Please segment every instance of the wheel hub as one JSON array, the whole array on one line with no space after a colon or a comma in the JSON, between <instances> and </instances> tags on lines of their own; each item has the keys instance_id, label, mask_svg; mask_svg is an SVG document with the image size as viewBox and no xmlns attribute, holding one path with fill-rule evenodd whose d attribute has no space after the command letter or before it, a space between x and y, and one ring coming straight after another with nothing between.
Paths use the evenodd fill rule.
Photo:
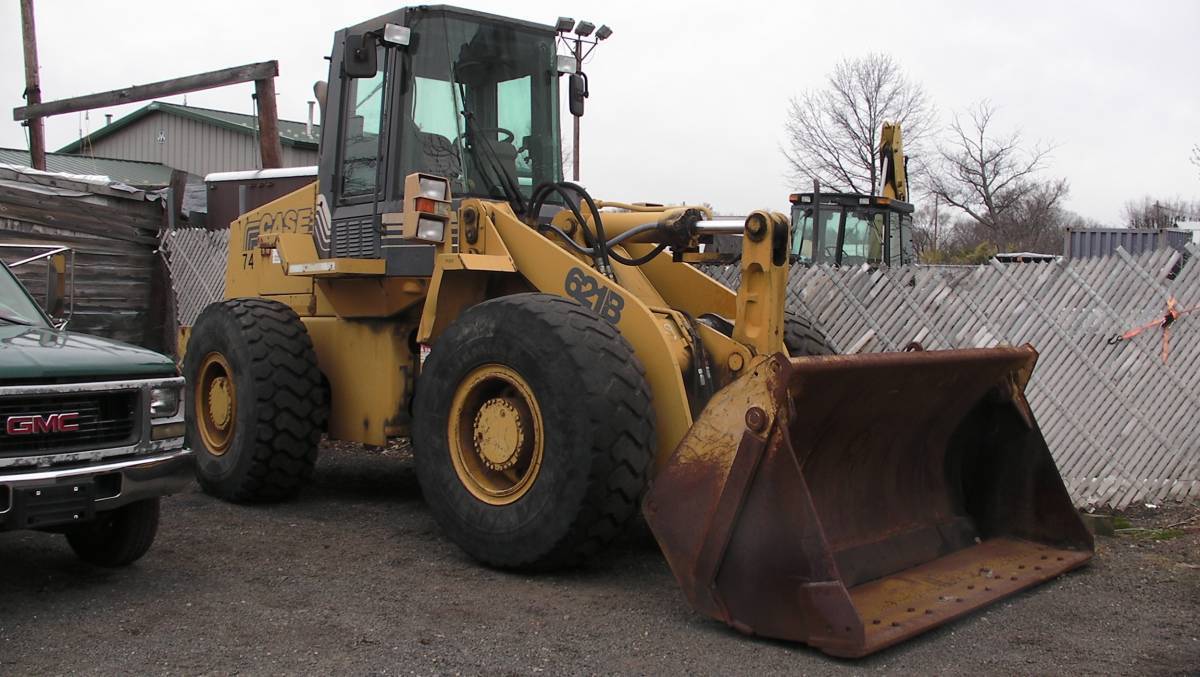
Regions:
<instances>
[{"instance_id":1,"label":"wheel hub","mask_svg":"<svg viewBox=\"0 0 1200 677\"><path fill-rule=\"evenodd\" d=\"M223 376L214 379L209 389L208 412L210 420L218 428L223 430L227 428L228 424L232 417L232 399L230 395L228 379Z\"/></svg>"},{"instance_id":2,"label":"wheel hub","mask_svg":"<svg viewBox=\"0 0 1200 677\"><path fill-rule=\"evenodd\" d=\"M475 417L474 424L474 442L476 451L485 465L493 470L501 471L506 470L516 465L519 459L527 438L525 431L527 424L523 419L517 407L508 398L498 397L486 401L480 408Z\"/></svg>"},{"instance_id":3,"label":"wheel hub","mask_svg":"<svg viewBox=\"0 0 1200 677\"><path fill-rule=\"evenodd\" d=\"M544 431L541 410L529 384L512 368L497 364L485 364L470 372L457 387L449 412L448 443L453 466L464 487L478 499L491 505L506 505L518 500L531 489L542 465Z\"/></svg>"},{"instance_id":4,"label":"wheel hub","mask_svg":"<svg viewBox=\"0 0 1200 677\"><path fill-rule=\"evenodd\" d=\"M192 398L197 426L203 449L213 456L223 456L229 449L235 433L237 401L237 394L232 370L227 359L221 353L214 351L204 357L193 384Z\"/></svg>"}]
</instances>

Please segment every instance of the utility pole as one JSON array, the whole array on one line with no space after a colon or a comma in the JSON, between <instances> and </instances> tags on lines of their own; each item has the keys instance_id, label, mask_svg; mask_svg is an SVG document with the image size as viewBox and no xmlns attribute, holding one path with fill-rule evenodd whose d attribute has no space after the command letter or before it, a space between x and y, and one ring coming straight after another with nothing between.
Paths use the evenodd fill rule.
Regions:
<instances>
[{"instance_id":1,"label":"utility pole","mask_svg":"<svg viewBox=\"0 0 1200 677\"><path fill-rule=\"evenodd\" d=\"M933 227L933 251L938 249L939 204L938 195L935 193L934 198Z\"/></svg>"},{"instance_id":2,"label":"utility pole","mask_svg":"<svg viewBox=\"0 0 1200 677\"><path fill-rule=\"evenodd\" d=\"M573 148L572 152L573 168L573 182L579 182L580 178L580 140L581 116L573 116ZM575 57L577 73L582 73L583 54L582 49L582 40L577 36L574 41L574 57Z\"/></svg>"},{"instance_id":3,"label":"utility pole","mask_svg":"<svg viewBox=\"0 0 1200 677\"><path fill-rule=\"evenodd\" d=\"M33 6L33 0L20 0L26 86L24 97L29 105L35 105L41 102L40 82L37 55ZM45 171L46 167L45 154L44 123L42 117L34 117L25 122L29 132L29 145L32 168Z\"/></svg>"}]
</instances>

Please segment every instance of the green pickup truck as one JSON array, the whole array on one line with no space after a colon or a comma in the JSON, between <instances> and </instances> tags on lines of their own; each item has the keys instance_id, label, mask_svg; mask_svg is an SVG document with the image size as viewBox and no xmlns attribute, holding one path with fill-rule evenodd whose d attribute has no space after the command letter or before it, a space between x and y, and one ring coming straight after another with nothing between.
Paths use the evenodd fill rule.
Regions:
<instances>
[{"instance_id":1,"label":"green pickup truck","mask_svg":"<svg viewBox=\"0 0 1200 677\"><path fill-rule=\"evenodd\" d=\"M85 561L104 566L121 566L135 561L148 551L157 533L160 497L178 490L193 480L194 458L184 444L183 382L172 359L139 347L65 330L66 321L52 320L11 270L21 264L47 264L47 305L66 307L52 280L62 278L68 249L45 248L10 265L0 262L0 531L31 529L64 534L73 551ZM20 245L0 245L4 251Z\"/></svg>"}]
</instances>

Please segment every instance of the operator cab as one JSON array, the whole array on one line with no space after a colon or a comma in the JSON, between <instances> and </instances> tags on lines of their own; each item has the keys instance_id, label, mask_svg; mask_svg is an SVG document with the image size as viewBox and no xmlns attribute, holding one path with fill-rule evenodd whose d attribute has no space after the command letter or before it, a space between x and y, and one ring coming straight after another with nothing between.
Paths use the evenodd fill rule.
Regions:
<instances>
[{"instance_id":1,"label":"operator cab","mask_svg":"<svg viewBox=\"0 0 1200 677\"><path fill-rule=\"evenodd\" d=\"M507 201L519 212L537 184L562 181L555 27L444 6L405 8L337 32L333 46L319 170L321 209L328 208L328 232L315 238L322 256L386 258L388 274L419 275L432 272L433 246L403 240L385 229L380 215L403 211L405 177L416 172L447 178L452 198L477 197Z\"/></svg>"},{"instance_id":2,"label":"operator cab","mask_svg":"<svg viewBox=\"0 0 1200 677\"><path fill-rule=\"evenodd\" d=\"M792 239L791 251L794 261L804 265L824 263L849 266L862 264L899 266L915 263L911 234L913 206L909 203L884 197L853 194L827 194L797 193L791 195Z\"/></svg>"}]
</instances>

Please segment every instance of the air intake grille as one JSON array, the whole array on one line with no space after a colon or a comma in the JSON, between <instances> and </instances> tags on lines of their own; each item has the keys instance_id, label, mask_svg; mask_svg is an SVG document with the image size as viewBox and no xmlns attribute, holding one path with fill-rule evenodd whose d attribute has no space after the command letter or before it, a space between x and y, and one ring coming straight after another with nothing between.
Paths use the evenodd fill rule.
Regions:
<instances>
[{"instance_id":1,"label":"air intake grille","mask_svg":"<svg viewBox=\"0 0 1200 677\"><path fill-rule=\"evenodd\" d=\"M0 458L99 449L133 443L138 432L138 391L10 396L0 398Z\"/></svg>"},{"instance_id":2,"label":"air intake grille","mask_svg":"<svg viewBox=\"0 0 1200 677\"><path fill-rule=\"evenodd\" d=\"M378 258L380 241L379 234L375 228L371 217L362 219L341 221L335 222L332 227L332 250L334 258Z\"/></svg>"}]
</instances>

